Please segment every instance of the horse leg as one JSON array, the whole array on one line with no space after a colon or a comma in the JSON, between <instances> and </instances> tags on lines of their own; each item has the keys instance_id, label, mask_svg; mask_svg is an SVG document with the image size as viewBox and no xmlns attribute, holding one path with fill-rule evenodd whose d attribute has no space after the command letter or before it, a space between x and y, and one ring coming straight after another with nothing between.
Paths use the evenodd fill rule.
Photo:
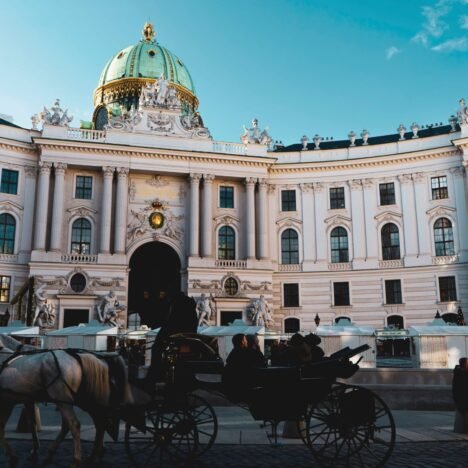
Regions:
<instances>
[{"instance_id":1,"label":"horse leg","mask_svg":"<svg viewBox=\"0 0 468 468\"><path fill-rule=\"evenodd\" d=\"M69 426L67 420L64 415L61 409L59 407L61 415L61 427L60 431L58 435L51 445L49 446L48 450L48 454L45 460L44 459L44 464L51 463L54 455L57 449L60 444L65 438L69 431Z\"/></svg>"},{"instance_id":2,"label":"horse leg","mask_svg":"<svg viewBox=\"0 0 468 468\"><path fill-rule=\"evenodd\" d=\"M90 462L99 464L100 463L105 451L104 446L105 424L106 420L104 415L100 414L91 414L95 427L95 438L92 452L90 458Z\"/></svg>"},{"instance_id":3,"label":"horse leg","mask_svg":"<svg viewBox=\"0 0 468 468\"><path fill-rule=\"evenodd\" d=\"M5 454L9 460L10 467L16 466L18 459L14 452L12 448L5 438L5 427L8 420L12 412L14 405L6 403L2 403L0 406L0 446L5 452Z\"/></svg>"},{"instance_id":4,"label":"horse leg","mask_svg":"<svg viewBox=\"0 0 468 468\"><path fill-rule=\"evenodd\" d=\"M31 461L35 462L38 458L38 454L40 446L39 440L37 434L37 423L36 418L35 403L25 403L26 410L29 415L31 426L31 432L33 444L33 447L29 457L27 458Z\"/></svg>"},{"instance_id":5,"label":"horse leg","mask_svg":"<svg viewBox=\"0 0 468 468\"><path fill-rule=\"evenodd\" d=\"M72 405L66 404L58 404L59 408L69 427L72 435L73 441L73 459L71 467L76 468L80 465L81 459L81 452L80 429L81 425L75 413Z\"/></svg>"}]
</instances>

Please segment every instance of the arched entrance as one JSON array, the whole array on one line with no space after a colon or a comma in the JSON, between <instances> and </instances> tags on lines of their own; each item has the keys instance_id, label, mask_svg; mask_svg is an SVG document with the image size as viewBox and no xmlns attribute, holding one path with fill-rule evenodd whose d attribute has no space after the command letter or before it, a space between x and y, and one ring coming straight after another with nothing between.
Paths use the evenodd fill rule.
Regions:
<instances>
[{"instance_id":1,"label":"arched entrance","mask_svg":"<svg viewBox=\"0 0 468 468\"><path fill-rule=\"evenodd\" d=\"M180 260L178 255L173 248L166 244L157 241L147 243L139 247L133 254L130 260L129 286L128 297L128 313L139 313L144 323L147 322L149 326L153 321L151 315L156 312L161 291L165 291L168 296L172 297L180 290L181 282L181 278L180 274L181 266Z\"/></svg>"}]
</instances>

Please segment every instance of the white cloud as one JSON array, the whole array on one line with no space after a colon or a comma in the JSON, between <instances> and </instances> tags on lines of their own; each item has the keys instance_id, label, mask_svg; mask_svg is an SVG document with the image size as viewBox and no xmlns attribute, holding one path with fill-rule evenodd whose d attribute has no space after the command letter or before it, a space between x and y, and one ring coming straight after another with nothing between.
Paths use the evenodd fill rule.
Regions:
<instances>
[{"instance_id":1,"label":"white cloud","mask_svg":"<svg viewBox=\"0 0 468 468\"><path fill-rule=\"evenodd\" d=\"M396 54L401 53L401 50L394 46L390 46L386 51L386 59L389 60L393 58Z\"/></svg>"},{"instance_id":2,"label":"white cloud","mask_svg":"<svg viewBox=\"0 0 468 468\"><path fill-rule=\"evenodd\" d=\"M464 15L459 18L460 23L460 27L463 29L468 29L468 15ZM468 3L468 0L467 1Z\"/></svg>"},{"instance_id":3,"label":"white cloud","mask_svg":"<svg viewBox=\"0 0 468 468\"><path fill-rule=\"evenodd\" d=\"M468 37L460 37L462 38L448 40L431 48L433 51L440 52L446 52L457 51L464 52L468 51Z\"/></svg>"}]
</instances>

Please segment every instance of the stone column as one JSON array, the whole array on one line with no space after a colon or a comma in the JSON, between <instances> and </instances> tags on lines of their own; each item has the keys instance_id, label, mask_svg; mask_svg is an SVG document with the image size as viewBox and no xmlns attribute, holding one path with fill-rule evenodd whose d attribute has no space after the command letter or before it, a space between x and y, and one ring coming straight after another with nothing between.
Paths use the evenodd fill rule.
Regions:
<instances>
[{"instance_id":1,"label":"stone column","mask_svg":"<svg viewBox=\"0 0 468 468\"><path fill-rule=\"evenodd\" d=\"M326 262L329 257L328 247L328 242L326 236L326 229L324 221L326 217L328 204L326 197L327 192L325 188L324 184L318 182L314 184L314 200L315 222L315 236L316 240L315 247L315 254L316 262Z\"/></svg>"},{"instance_id":2,"label":"stone column","mask_svg":"<svg viewBox=\"0 0 468 468\"><path fill-rule=\"evenodd\" d=\"M189 253L190 251L190 256L197 257L199 256L199 184L201 176L200 174L190 174L189 178L190 182L190 246Z\"/></svg>"},{"instance_id":3,"label":"stone column","mask_svg":"<svg viewBox=\"0 0 468 468\"><path fill-rule=\"evenodd\" d=\"M37 167L27 166L24 169L25 174L24 191L24 210L21 233L20 251L26 254L30 254L32 247L32 240L34 212L35 211L34 204L36 183Z\"/></svg>"},{"instance_id":4,"label":"stone column","mask_svg":"<svg viewBox=\"0 0 468 468\"><path fill-rule=\"evenodd\" d=\"M429 206L426 184L425 185L426 180L423 173L413 174L415 208L417 233L416 231L418 242L417 244L418 248L418 256L424 255L431 256L431 244L430 246L431 238L430 233L428 229L427 220L425 211L420 209L420 207L425 207Z\"/></svg>"},{"instance_id":5,"label":"stone column","mask_svg":"<svg viewBox=\"0 0 468 468\"><path fill-rule=\"evenodd\" d=\"M312 262L316 260L316 235L314 227L315 219L314 192L312 183L302 183L300 186L302 197L302 212L303 234L302 232L303 240L303 263Z\"/></svg>"},{"instance_id":6,"label":"stone column","mask_svg":"<svg viewBox=\"0 0 468 468\"><path fill-rule=\"evenodd\" d=\"M374 219L375 211L377 205L375 184L373 179L365 179L362 181L363 189L364 211L364 215L366 238L366 261L371 260L377 261L379 257L378 251L379 241L377 236L380 236L380 232L376 234L375 221Z\"/></svg>"},{"instance_id":7,"label":"stone column","mask_svg":"<svg viewBox=\"0 0 468 468\"><path fill-rule=\"evenodd\" d=\"M116 169L117 175L116 201L115 222L115 254L124 254L125 250L127 226L128 196L128 180L129 168L120 167Z\"/></svg>"},{"instance_id":8,"label":"stone column","mask_svg":"<svg viewBox=\"0 0 468 468\"><path fill-rule=\"evenodd\" d=\"M268 259L268 240L267 217L267 184L266 179L258 179L259 184L259 188L258 195L259 196L258 205L259 211L257 215L258 228L259 232L258 241L259 241L258 250L259 257L262 261Z\"/></svg>"},{"instance_id":9,"label":"stone column","mask_svg":"<svg viewBox=\"0 0 468 468\"><path fill-rule=\"evenodd\" d=\"M255 188L256 178L245 178L246 194L246 247L247 259L255 259Z\"/></svg>"},{"instance_id":10,"label":"stone column","mask_svg":"<svg viewBox=\"0 0 468 468\"><path fill-rule=\"evenodd\" d=\"M454 198L457 216L458 225L457 234L457 238L459 242L459 251L468 251L468 237L466 234L468 231L468 220L467 215L468 211L467 200L465 194L465 190L464 175L467 171L462 167L456 167L449 169L452 176ZM460 261L464 261L461 258Z\"/></svg>"},{"instance_id":11,"label":"stone column","mask_svg":"<svg viewBox=\"0 0 468 468\"><path fill-rule=\"evenodd\" d=\"M101 215L100 249L100 253L109 255L110 251L111 223L112 201L112 185L115 168L106 166L102 168L103 172L103 185L102 192Z\"/></svg>"},{"instance_id":12,"label":"stone column","mask_svg":"<svg viewBox=\"0 0 468 468\"><path fill-rule=\"evenodd\" d=\"M415 206L414 202L412 178L410 174L398 175L398 179L400 183L401 197L401 202L403 218L404 243L405 247L405 257L416 257L418 249Z\"/></svg>"},{"instance_id":13,"label":"stone column","mask_svg":"<svg viewBox=\"0 0 468 468\"><path fill-rule=\"evenodd\" d=\"M52 163L48 162L40 161L39 166L40 170L39 175L36 206L35 223L34 249L44 251L46 246L46 238L48 219L47 221L50 178L50 172Z\"/></svg>"},{"instance_id":14,"label":"stone column","mask_svg":"<svg viewBox=\"0 0 468 468\"><path fill-rule=\"evenodd\" d=\"M55 182L53 199L51 231L51 244L50 246L52 251L60 252L62 249L63 217L64 213L64 192L65 174L67 166L65 163L54 163L55 171Z\"/></svg>"},{"instance_id":15,"label":"stone column","mask_svg":"<svg viewBox=\"0 0 468 468\"><path fill-rule=\"evenodd\" d=\"M362 190L362 183L360 179L356 179L349 182L351 194L351 213L352 223L353 255L353 261L363 261L367 257L366 246L366 235L364 217L363 195Z\"/></svg>"},{"instance_id":16,"label":"stone column","mask_svg":"<svg viewBox=\"0 0 468 468\"><path fill-rule=\"evenodd\" d=\"M212 257L212 233L213 229L212 222L212 210L213 188L214 175L204 174L203 177L203 209L201 214L202 220L202 253L203 257Z\"/></svg>"}]
</instances>

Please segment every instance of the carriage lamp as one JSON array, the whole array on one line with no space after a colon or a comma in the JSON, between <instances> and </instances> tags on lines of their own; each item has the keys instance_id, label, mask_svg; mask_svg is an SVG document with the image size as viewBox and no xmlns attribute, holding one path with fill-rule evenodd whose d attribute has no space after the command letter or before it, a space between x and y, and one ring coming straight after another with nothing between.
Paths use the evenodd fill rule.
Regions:
<instances>
[{"instance_id":1,"label":"carriage lamp","mask_svg":"<svg viewBox=\"0 0 468 468\"><path fill-rule=\"evenodd\" d=\"M318 314L318 312L315 317L314 321L317 327L319 326L321 318L320 320L320 318Z\"/></svg>"}]
</instances>

